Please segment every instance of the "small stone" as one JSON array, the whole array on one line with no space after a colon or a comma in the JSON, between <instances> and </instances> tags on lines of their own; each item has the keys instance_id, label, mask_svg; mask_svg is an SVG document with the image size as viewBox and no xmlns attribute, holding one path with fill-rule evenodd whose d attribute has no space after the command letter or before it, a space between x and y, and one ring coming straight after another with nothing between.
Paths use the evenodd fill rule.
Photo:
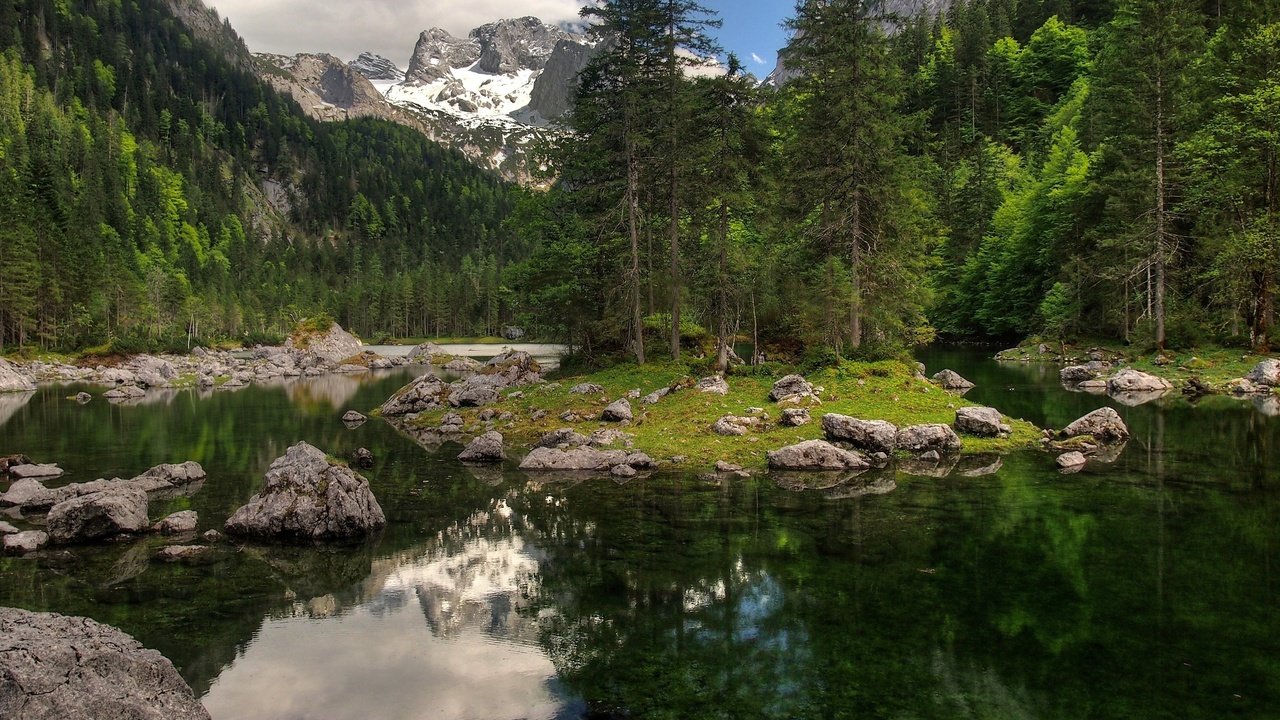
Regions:
<instances>
[{"instance_id":1,"label":"small stone","mask_svg":"<svg viewBox=\"0 0 1280 720\"><path fill-rule=\"evenodd\" d=\"M350 462L352 466L362 469L372 469L375 464L375 458L372 452L366 448L361 447L355 450L350 457Z\"/></svg>"},{"instance_id":2,"label":"small stone","mask_svg":"<svg viewBox=\"0 0 1280 720\"><path fill-rule=\"evenodd\" d=\"M1086 464L1087 460L1085 456L1079 452L1068 452L1058 456L1056 460L1057 466L1062 469L1080 468Z\"/></svg>"},{"instance_id":3,"label":"small stone","mask_svg":"<svg viewBox=\"0 0 1280 720\"><path fill-rule=\"evenodd\" d=\"M11 476L15 479L50 478L56 478L63 475L64 471L54 464L27 464L21 465L11 466L8 471Z\"/></svg>"},{"instance_id":4,"label":"small stone","mask_svg":"<svg viewBox=\"0 0 1280 720\"><path fill-rule=\"evenodd\" d=\"M198 514L194 511L182 511L170 515L152 526L153 531L166 535L171 535L196 532L198 524Z\"/></svg>"},{"instance_id":5,"label":"small stone","mask_svg":"<svg viewBox=\"0 0 1280 720\"><path fill-rule=\"evenodd\" d=\"M718 375L700 379L696 385L699 392L726 395L730 392L730 388L726 380L722 377Z\"/></svg>"},{"instance_id":6,"label":"small stone","mask_svg":"<svg viewBox=\"0 0 1280 720\"><path fill-rule=\"evenodd\" d=\"M740 465L723 461L718 461L715 465L716 472L723 473L734 473L742 471L743 467Z\"/></svg>"},{"instance_id":7,"label":"small stone","mask_svg":"<svg viewBox=\"0 0 1280 720\"><path fill-rule=\"evenodd\" d=\"M210 547L198 545L179 545L177 546L168 546L163 548L157 552L156 557L161 560L167 562L175 562L195 560L203 556L212 550Z\"/></svg>"},{"instance_id":8,"label":"small stone","mask_svg":"<svg viewBox=\"0 0 1280 720\"><path fill-rule=\"evenodd\" d=\"M211 529L202 534L202 539L207 543L215 543L220 542L223 538L222 533L215 529Z\"/></svg>"},{"instance_id":9,"label":"small stone","mask_svg":"<svg viewBox=\"0 0 1280 720\"><path fill-rule=\"evenodd\" d=\"M76 402L80 404L84 404L88 403L92 400L92 396L86 392L79 392L75 397Z\"/></svg>"},{"instance_id":10,"label":"small stone","mask_svg":"<svg viewBox=\"0 0 1280 720\"><path fill-rule=\"evenodd\" d=\"M637 471L629 465L624 464L620 464L613 467L610 472L614 477L625 478L630 478L637 475Z\"/></svg>"},{"instance_id":11,"label":"small stone","mask_svg":"<svg viewBox=\"0 0 1280 720\"><path fill-rule=\"evenodd\" d=\"M505 459L504 445L504 438L499 432L488 432L474 439L458 457L461 462L500 462Z\"/></svg>"},{"instance_id":12,"label":"small stone","mask_svg":"<svg viewBox=\"0 0 1280 720\"><path fill-rule=\"evenodd\" d=\"M606 391L601 385L593 383L581 383L572 387L569 391L570 394L589 395L597 395L602 394Z\"/></svg>"},{"instance_id":13,"label":"small stone","mask_svg":"<svg viewBox=\"0 0 1280 720\"><path fill-rule=\"evenodd\" d=\"M353 410L348 410L342 417L343 422L352 425L364 423L368 419L365 415Z\"/></svg>"},{"instance_id":14,"label":"small stone","mask_svg":"<svg viewBox=\"0 0 1280 720\"><path fill-rule=\"evenodd\" d=\"M0 521L0 535L16 534L20 531L17 527L7 522Z\"/></svg>"},{"instance_id":15,"label":"small stone","mask_svg":"<svg viewBox=\"0 0 1280 720\"><path fill-rule=\"evenodd\" d=\"M37 551L46 546L49 541L49 535L41 531L27 531L3 536L3 549L6 554L25 554Z\"/></svg>"},{"instance_id":16,"label":"small stone","mask_svg":"<svg viewBox=\"0 0 1280 720\"><path fill-rule=\"evenodd\" d=\"M782 415L779 421L780 425L788 427L798 427L808 424L811 420L810 410L804 408L789 408L782 411Z\"/></svg>"},{"instance_id":17,"label":"small stone","mask_svg":"<svg viewBox=\"0 0 1280 720\"><path fill-rule=\"evenodd\" d=\"M616 422L629 421L633 419L633 414L630 402L624 398L611 403L603 412L600 419L607 422Z\"/></svg>"}]
</instances>

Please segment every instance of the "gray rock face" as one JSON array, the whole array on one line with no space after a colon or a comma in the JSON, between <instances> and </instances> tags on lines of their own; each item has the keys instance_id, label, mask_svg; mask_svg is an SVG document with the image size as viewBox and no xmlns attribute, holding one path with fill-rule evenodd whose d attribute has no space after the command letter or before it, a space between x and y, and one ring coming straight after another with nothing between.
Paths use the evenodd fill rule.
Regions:
<instances>
[{"instance_id":1,"label":"gray rock face","mask_svg":"<svg viewBox=\"0 0 1280 720\"><path fill-rule=\"evenodd\" d=\"M170 515L153 525L153 531L166 535L174 535L195 532L198 526L198 515L196 511L181 511Z\"/></svg>"},{"instance_id":2,"label":"gray rock face","mask_svg":"<svg viewBox=\"0 0 1280 720\"><path fill-rule=\"evenodd\" d=\"M449 386L434 374L428 373L405 386L398 391L381 406L382 416L393 417L422 412L441 407L443 403L447 402L445 394Z\"/></svg>"},{"instance_id":3,"label":"gray rock face","mask_svg":"<svg viewBox=\"0 0 1280 720\"><path fill-rule=\"evenodd\" d=\"M331 463L322 451L304 442L289 448L286 454L273 462L266 474L266 486L245 505L237 510L225 524L225 530L230 534L260 538L334 540L360 538L380 529L386 525L385 517L365 478L342 466Z\"/></svg>"},{"instance_id":4,"label":"gray rock face","mask_svg":"<svg viewBox=\"0 0 1280 720\"><path fill-rule=\"evenodd\" d=\"M612 403L606 407L601 416L601 420L609 422L616 422L629 421L633 419L633 413L630 403L627 399L623 398Z\"/></svg>"},{"instance_id":5,"label":"gray rock face","mask_svg":"<svg viewBox=\"0 0 1280 720\"><path fill-rule=\"evenodd\" d=\"M949 369L944 369L933 376L933 379L941 385L945 390L959 391L963 392L974 388L975 384L969 381L953 371Z\"/></svg>"},{"instance_id":6,"label":"gray rock face","mask_svg":"<svg viewBox=\"0 0 1280 720\"><path fill-rule=\"evenodd\" d=\"M906 427L900 429L895 440L895 449L915 453L923 453L934 451L945 454L958 451L961 446L961 441L952 428L946 425L934 424L926 424Z\"/></svg>"},{"instance_id":7,"label":"gray rock face","mask_svg":"<svg viewBox=\"0 0 1280 720\"><path fill-rule=\"evenodd\" d=\"M793 396L811 396L814 392L813 386L800 375L788 375L777 381L773 386L769 397L771 401L778 402Z\"/></svg>"},{"instance_id":8,"label":"gray rock face","mask_svg":"<svg viewBox=\"0 0 1280 720\"><path fill-rule=\"evenodd\" d=\"M628 452L621 450L605 450L583 446L565 450L541 447L533 449L521 462L520 468L524 470L551 471L608 471L617 465L627 464Z\"/></svg>"},{"instance_id":9,"label":"gray rock face","mask_svg":"<svg viewBox=\"0 0 1280 720\"><path fill-rule=\"evenodd\" d=\"M479 41L474 38L457 38L441 28L433 28L421 33L414 49L406 74L406 81L415 84L428 84L449 74L450 68L470 66L480 58L481 49Z\"/></svg>"},{"instance_id":10,"label":"gray rock face","mask_svg":"<svg viewBox=\"0 0 1280 720\"><path fill-rule=\"evenodd\" d=\"M712 377L703 378L698 381L696 386L699 391L705 393L711 393L721 395L727 395L730 389L726 380L720 376L710 376Z\"/></svg>"},{"instance_id":11,"label":"gray rock face","mask_svg":"<svg viewBox=\"0 0 1280 720\"><path fill-rule=\"evenodd\" d=\"M1172 388L1171 384L1162 378L1128 368L1123 370L1108 380L1108 393L1157 392L1168 390Z\"/></svg>"},{"instance_id":12,"label":"gray rock face","mask_svg":"<svg viewBox=\"0 0 1280 720\"><path fill-rule=\"evenodd\" d=\"M35 390L36 386L34 382L23 374L19 372L17 368L4 359L0 359L0 393L17 392L26 392Z\"/></svg>"},{"instance_id":13,"label":"gray rock face","mask_svg":"<svg viewBox=\"0 0 1280 720\"><path fill-rule=\"evenodd\" d=\"M871 464L860 454L842 449L822 440L811 440L767 453L769 468L783 470L833 471L865 469Z\"/></svg>"},{"instance_id":14,"label":"gray rock face","mask_svg":"<svg viewBox=\"0 0 1280 720\"><path fill-rule=\"evenodd\" d=\"M588 441L588 438L570 428L562 428L548 432L543 435L536 444L536 447L549 448L556 448L563 445L570 446L586 445Z\"/></svg>"},{"instance_id":15,"label":"gray rock face","mask_svg":"<svg viewBox=\"0 0 1280 720\"><path fill-rule=\"evenodd\" d=\"M1257 384L1272 387L1276 387L1280 386L1280 360L1269 359L1258 363L1245 379Z\"/></svg>"},{"instance_id":16,"label":"gray rock face","mask_svg":"<svg viewBox=\"0 0 1280 720\"><path fill-rule=\"evenodd\" d=\"M363 52L355 60L350 63L351 68L369 80L392 81L402 81L406 74L398 68L395 63L379 55L368 52Z\"/></svg>"},{"instance_id":17,"label":"gray rock face","mask_svg":"<svg viewBox=\"0 0 1280 720\"><path fill-rule=\"evenodd\" d=\"M557 26L546 24L534 16L514 19L506 19L476 28L470 33L470 37L478 43L481 49L475 70L493 74L508 74L523 70L542 70L548 62L558 42L571 36Z\"/></svg>"},{"instance_id":18,"label":"gray rock face","mask_svg":"<svg viewBox=\"0 0 1280 720\"><path fill-rule=\"evenodd\" d=\"M68 720L72 718L147 720L209 720L209 715L170 662L154 650L146 649L128 634L89 619L5 608L0 609L0 716L9 720Z\"/></svg>"},{"instance_id":19,"label":"gray rock face","mask_svg":"<svg viewBox=\"0 0 1280 720\"><path fill-rule=\"evenodd\" d=\"M829 440L847 442L862 451L870 453L882 452L887 453L893 452L898 431L897 427L886 421L868 421L837 414L825 414L822 420L824 432Z\"/></svg>"},{"instance_id":20,"label":"gray rock face","mask_svg":"<svg viewBox=\"0 0 1280 720\"><path fill-rule=\"evenodd\" d=\"M63 544L86 542L122 534L144 532L148 527L148 498L146 492L136 489L118 489L88 494L58 503L50 510L47 520L47 527L52 543Z\"/></svg>"},{"instance_id":21,"label":"gray rock face","mask_svg":"<svg viewBox=\"0 0 1280 720\"><path fill-rule=\"evenodd\" d=\"M286 343L285 347L291 349L296 346L330 362L338 362L361 353L362 345L360 341L335 322L325 333L313 333L302 337L296 343L291 337Z\"/></svg>"},{"instance_id":22,"label":"gray rock face","mask_svg":"<svg viewBox=\"0 0 1280 720\"><path fill-rule=\"evenodd\" d=\"M1005 436L1011 433L1011 428L1005 424L999 411L988 407L964 407L957 410L954 426L957 431L968 434L983 437L998 437Z\"/></svg>"},{"instance_id":23,"label":"gray rock face","mask_svg":"<svg viewBox=\"0 0 1280 720\"><path fill-rule=\"evenodd\" d=\"M499 432L488 432L474 439L457 458L462 462L500 462L505 459L504 444L504 437Z\"/></svg>"},{"instance_id":24,"label":"gray rock face","mask_svg":"<svg viewBox=\"0 0 1280 720\"><path fill-rule=\"evenodd\" d=\"M782 411L782 414L778 424L787 427L798 427L808 424L811 420L810 410L803 408L789 408Z\"/></svg>"},{"instance_id":25,"label":"gray rock face","mask_svg":"<svg viewBox=\"0 0 1280 720\"><path fill-rule=\"evenodd\" d=\"M8 534L3 537L3 549L6 554L26 554L40 550L48 544L49 540L48 533L41 531L26 531L21 533ZM3 709L3 685L0 681L0 709Z\"/></svg>"},{"instance_id":26,"label":"gray rock face","mask_svg":"<svg viewBox=\"0 0 1280 720\"><path fill-rule=\"evenodd\" d=\"M1129 430L1117 412L1108 406L1095 411L1073 422L1061 431L1061 435L1068 438L1089 435L1102 442L1113 442L1125 440L1129 437Z\"/></svg>"},{"instance_id":27,"label":"gray rock face","mask_svg":"<svg viewBox=\"0 0 1280 720\"><path fill-rule=\"evenodd\" d=\"M562 39L556 44L541 73L535 81L531 93L530 108L546 120L555 120L563 116L572 106L574 95L578 86L578 77L600 50L602 45L593 46L573 39Z\"/></svg>"}]
</instances>

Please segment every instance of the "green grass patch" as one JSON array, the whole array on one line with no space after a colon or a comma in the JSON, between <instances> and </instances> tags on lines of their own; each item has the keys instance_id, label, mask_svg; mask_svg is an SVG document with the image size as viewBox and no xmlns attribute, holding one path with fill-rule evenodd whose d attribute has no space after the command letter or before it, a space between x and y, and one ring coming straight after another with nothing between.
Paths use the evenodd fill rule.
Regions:
<instances>
[{"instance_id":1,"label":"green grass patch","mask_svg":"<svg viewBox=\"0 0 1280 720\"><path fill-rule=\"evenodd\" d=\"M974 404L914 376L914 366L897 360L872 363L847 362L839 367L810 374L808 381L823 388L820 405L811 405L812 422L796 429L776 424L784 408L767 399L776 377L756 375L730 375L730 393L724 397L688 388L672 393L651 407L632 399L635 420L627 427L595 420L607 404L636 388L643 394L697 378L686 365L676 363L626 364L589 374L563 378L547 385L504 390L505 399L493 409L515 413L514 426L498 425L509 445L531 447L545 432L568 426L584 434L609 426L633 434L635 447L660 460L683 454L693 467L706 467L721 459L751 467L764 467L767 451L806 440L822 438L821 418L824 413L838 413L870 420L886 420L901 426L928 423L952 424L957 408ZM1005 439L962 437L964 454L1003 452L1036 444L1041 432L1029 422L1011 420L1012 436ZM751 407L763 408L769 419L765 430L738 437L722 437L711 432L710 426L723 415L746 415ZM582 382L596 383L606 389L602 395L572 395L569 389ZM423 413L415 423L423 427L437 427L446 410ZM589 419L574 423L559 419L567 410ZM469 425L476 421L477 409L458 410ZM540 421L531 419L540 410L547 413Z\"/></svg>"}]
</instances>

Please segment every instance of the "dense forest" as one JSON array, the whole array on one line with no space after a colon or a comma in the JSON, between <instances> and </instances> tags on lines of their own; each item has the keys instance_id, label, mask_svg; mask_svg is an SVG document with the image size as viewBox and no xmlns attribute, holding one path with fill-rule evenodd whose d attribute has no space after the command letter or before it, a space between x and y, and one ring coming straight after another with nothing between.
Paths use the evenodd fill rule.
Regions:
<instances>
[{"instance_id":1,"label":"dense forest","mask_svg":"<svg viewBox=\"0 0 1280 720\"><path fill-rule=\"evenodd\" d=\"M542 157L552 189L539 193L508 186L408 129L372 120L319 124L257 80L244 66L252 61L228 25L215 41L184 26L162 0L4 0L0 13L0 343L63 349L217 339L255 340L286 331L302 316L325 310L363 335L491 334L511 322L540 337L570 340L594 357L708 351L749 340L764 355L866 356L890 353L937 337L1012 340L1032 335L1121 341L1152 348L1210 344L1262 347L1277 341L1275 298L1280 271L1280 0L957 0L941 15L895 16L877 1L801 0L790 22L793 39L783 56L794 78L779 88L763 85L730 56L712 73L693 67L714 54L715 16L692 0L604 0L583 11L607 47L584 71L567 133Z\"/></svg>"},{"instance_id":2,"label":"dense forest","mask_svg":"<svg viewBox=\"0 0 1280 720\"><path fill-rule=\"evenodd\" d=\"M1125 341L1149 348L1213 343L1261 347L1275 341L1273 298L1280 278L1280 4L1270 0L1092 0L965 0L940 16L895 17L877 12L886 4L843 0L804 0L791 23L795 38L783 57L798 78L777 91L760 87L730 58L725 75L687 80L683 71L712 17L690 0L615 0L590 11L599 32L623 38L585 74L556 189L517 211L518 227L538 237L525 279L530 292L571 335L643 358L655 339L694 335L761 339L767 346L851 355L879 354L937 337L1015 339L1031 335ZM583 296L604 299L599 305L576 303Z\"/></svg>"},{"instance_id":3,"label":"dense forest","mask_svg":"<svg viewBox=\"0 0 1280 720\"><path fill-rule=\"evenodd\" d=\"M252 60L228 26L216 39L198 39L161 0L5 0L0 3L0 245L0 344L72 349L112 342L116 348L186 345L188 331L201 340L266 340L290 329L300 318L324 309L364 335L494 332L498 326L499 267L521 251L500 227L520 192L405 127L367 120L325 125L308 119L294 102L269 90L247 69Z\"/></svg>"}]
</instances>

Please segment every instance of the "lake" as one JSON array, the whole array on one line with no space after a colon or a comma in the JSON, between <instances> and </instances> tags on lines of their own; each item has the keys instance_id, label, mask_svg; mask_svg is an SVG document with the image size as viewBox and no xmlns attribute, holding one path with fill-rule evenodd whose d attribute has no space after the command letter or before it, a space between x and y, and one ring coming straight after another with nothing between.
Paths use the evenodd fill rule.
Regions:
<instances>
[{"instance_id":1,"label":"lake","mask_svg":"<svg viewBox=\"0 0 1280 720\"><path fill-rule=\"evenodd\" d=\"M1061 476L1048 455L1030 450L1007 456L995 474L938 478L898 475L894 492L860 497L785 489L767 476L716 481L678 472L623 483L607 478L552 482L507 467L473 470L453 460L462 446L422 447L376 418L352 431L338 420L346 409L371 410L414 375L403 370L253 386L232 392L170 391L133 406L68 401L79 386L43 387L29 400L0 398L0 454L22 452L67 469L66 482L137 474L158 463L197 460L210 475L199 491L152 506L152 517L183 508L200 512L200 530L217 527L260 487L267 465L302 439L340 457L367 446L378 460L368 476L390 524L376 542L344 547L225 546L201 565L167 564L152 559L161 539L64 549L33 558L0 558L0 605L89 616L122 629L171 658L216 720L488 718L1259 718L1280 716L1280 418L1229 397L1118 408L1134 435L1118 461ZM1111 400L1062 390L1055 366L1003 366L986 359L993 351L936 349L920 354L931 373L949 366L979 384L969 398L1045 426L1060 427Z\"/></svg>"}]
</instances>

